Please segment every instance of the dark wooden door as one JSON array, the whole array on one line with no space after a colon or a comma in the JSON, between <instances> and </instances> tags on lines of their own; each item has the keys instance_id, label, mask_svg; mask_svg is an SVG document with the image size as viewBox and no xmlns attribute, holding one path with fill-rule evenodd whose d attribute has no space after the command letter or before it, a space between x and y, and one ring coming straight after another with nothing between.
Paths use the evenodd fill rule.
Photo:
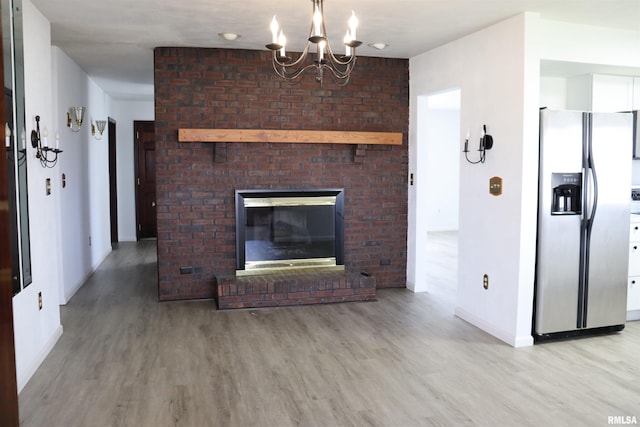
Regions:
<instances>
[{"instance_id":1,"label":"dark wooden door","mask_svg":"<svg viewBox=\"0 0 640 427\"><path fill-rule=\"evenodd\" d=\"M136 190L137 232L137 238L140 239L157 237L156 200L155 163L155 127L153 121L135 121L134 126L136 169Z\"/></svg>"},{"instance_id":2,"label":"dark wooden door","mask_svg":"<svg viewBox=\"0 0 640 427\"><path fill-rule=\"evenodd\" d=\"M109 169L110 195L110 230L112 247L119 241L118 230L118 222L117 191L117 176L116 157L117 153L116 146L116 124L115 120L109 117L108 119Z\"/></svg>"},{"instance_id":3,"label":"dark wooden door","mask_svg":"<svg viewBox=\"0 0 640 427\"><path fill-rule=\"evenodd\" d=\"M7 178L6 150L2 149L0 157L0 426L19 426L17 385L16 374L12 301L13 293L11 268L9 218L9 205L8 201L9 193ZM2 43L0 43L0 81L4 82L3 71L3 64ZM0 96L0 117L5 117L5 101L4 96ZM1 141L5 141L5 126L0 126L2 137ZM0 24L0 34L2 34L2 28Z\"/></svg>"}]
</instances>

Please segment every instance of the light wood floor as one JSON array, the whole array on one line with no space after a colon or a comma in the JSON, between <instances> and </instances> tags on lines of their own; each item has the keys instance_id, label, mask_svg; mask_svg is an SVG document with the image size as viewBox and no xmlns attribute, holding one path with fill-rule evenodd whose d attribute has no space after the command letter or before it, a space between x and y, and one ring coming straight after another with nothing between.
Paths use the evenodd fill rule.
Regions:
<instances>
[{"instance_id":1,"label":"light wood floor","mask_svg":"<svg viewBox=\"0 0 640 427\"><path fill-rule=\"evenodd\" d=\"M121 245L61 311L64 334L20 395L20 413L23 426L481 426L607 426L609 416L640 416L640 322L631 323L621 334L543 344L516 350L455 317L446 281L449 276L449 289L455 289L455 267L447 274L446 263L440 265L440 292L419 295L403 289L380 290L378 302L219 312L211 301L157 303L155 242L146 241Z\"/></svg>"}]
</instances>

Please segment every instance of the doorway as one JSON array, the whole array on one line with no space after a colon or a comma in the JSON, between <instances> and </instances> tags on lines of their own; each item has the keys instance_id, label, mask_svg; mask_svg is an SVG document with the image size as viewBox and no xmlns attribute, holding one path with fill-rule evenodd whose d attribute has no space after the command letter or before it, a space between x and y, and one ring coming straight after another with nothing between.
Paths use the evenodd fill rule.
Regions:
<instances>
[{"instance_id":1,"label":"doorway","mask_svg":"<svg viewBox=\"0 0 640 427\"><path fill-rule=\"evenodd\" d=\"M134 147L136 186L136 218L137 222L136 233L137 240L152 238L157 238L156 195L155 169L156 171L155 152L155 125L153 121L134 121Z\"/></svg>"},{"instance_id":2,"label":"doorway","mask_svg":"<svg viewBox=\"0 0 640 427\"><path fill-rule=\"evenodd\" d=\"M118 218L117 195L117 170L116 157L117 153L116 134L116 121L110 117L108 119L108 140L109 162L109 178L110 200L110 226L111 242L112 248L119 242L118 230Z\"/></svg>"},{"instance_id":3,"label":"doorway","mask_svg":"<svg viewBox=\"0 0 640 427\"><path fill-rule=\"evenodd\" d=\"M454 306L457 289L457 256L460 186L460 119L461 91L457 87L439 92L418 97L417 148L417 174L423 178L416 187L416 217L421 219L416 223L416 267L416 292L427 291L444 298Z\"/></svg>"}]
</instances>

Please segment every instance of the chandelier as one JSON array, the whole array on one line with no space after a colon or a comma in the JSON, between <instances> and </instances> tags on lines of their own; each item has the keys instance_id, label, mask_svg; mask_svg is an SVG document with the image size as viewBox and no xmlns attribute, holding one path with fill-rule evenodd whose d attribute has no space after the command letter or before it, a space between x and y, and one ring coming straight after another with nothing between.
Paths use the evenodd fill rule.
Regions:
<instances>
[{"instance_id":1,"label":"chandelier","mask_svg":"<svg viewBox=\"0 0 640 427\"><path fill-rule=\"evenodd\" d=\"M271 24L272 42L265 46L273 52L273 67L277 75L289 83L298 83L304 73L310 70L315 70L315 79L323 87L323 78L326 70L337 85L342 86L347 84L356 61L355 49L363 43L356 40L356 31L358 20L353 11L349 21L349 27L343 40L345 51L344 56L336 56L330 46L326 32L323 6L324 0L311 0L313 4L313 15L308 39L305 48L297 59L286 56L286 39L274 15ZM306 59L315 52L315 58L311 62ZM312 45L316 47L314 52L310 52Z\"/></svg>"}]
</instances>

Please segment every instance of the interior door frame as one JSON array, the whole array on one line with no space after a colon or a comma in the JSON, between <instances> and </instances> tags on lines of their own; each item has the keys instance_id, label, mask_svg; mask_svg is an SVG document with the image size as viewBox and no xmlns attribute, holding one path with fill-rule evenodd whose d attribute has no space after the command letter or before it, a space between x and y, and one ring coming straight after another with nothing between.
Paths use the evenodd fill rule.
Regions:
<instances>
[{"instance_id":1,"label":"interior door frame","mask_svg":"<svg viewBox=\"0 0 640 427\"><path fill-rule=\"evenodd\" d=\"M7 178L7 166L5 149L0 157L0 379L0 425L7 426L19 426L19 409L17 385L13 314L13 295L10 248L9 207L8 199L9 193ZM0 80L4 81L3 50L0 42ZM4 96L0 96L0 117L5 117L5 103ZM5 127L0 126L3 142L5 139ZM0 16L0 34L2 34L1 18Z\"/></svg>"},{"instance_id":2,"label":"interior door frame","mask_svg":"<svg viewBox=\"0 0 640 427\"><path fill-rule=\"evenodd\" d=\"M141 210L142 212L140 189L140 175L139 166L140 154L139 156L140 148L140 144L145 142L140 140L139 133L140 126L148 125L151 124L155 126L155 121L151 120L136 120L133 127L134 135L134 173L135 201L136 223L136 239L138 242L141 238ZM156 231L156 237L157 235L157 229Z\"/></svg>"},{"instance_id":3,"label":"interior door frame","mask_svg":"<svg viewBox=\"0 0 640 427\"><path fill-rule=\"evenodd\" d=\"M108 139L109 161L109 180L110 202L110 229L112 247L119 242L118 225L118 214L117 191L117 146L116 123L115 119L108 117Z\"/></svg>"}]
</instances>

